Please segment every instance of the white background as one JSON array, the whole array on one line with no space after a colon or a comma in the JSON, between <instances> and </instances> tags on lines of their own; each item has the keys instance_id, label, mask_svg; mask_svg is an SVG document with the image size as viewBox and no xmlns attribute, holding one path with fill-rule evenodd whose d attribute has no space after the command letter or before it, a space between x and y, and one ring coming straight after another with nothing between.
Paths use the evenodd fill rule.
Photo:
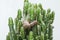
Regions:
<instances>
[{"instance_id":1,"label":"white background","mask_svg":"<svg viewBox=\"0 0 60 40\"><path fill-rule=\"evenodd\" d=\"M19 9L23 9L23 1L25 0L0 0L0 40L6 40L6 36L9 30L8 25L8 19L11 15L12 18L15 18L17 14L17 10ZM60 22L60 0L28 0L32 3L41 3L42 4L44 9L50 8L52 8L50 9L55 11L55 19L53 24L54 28L53 33L53 40L60 40L60 24L59 26Z\"/></svg>"}]
</instances>

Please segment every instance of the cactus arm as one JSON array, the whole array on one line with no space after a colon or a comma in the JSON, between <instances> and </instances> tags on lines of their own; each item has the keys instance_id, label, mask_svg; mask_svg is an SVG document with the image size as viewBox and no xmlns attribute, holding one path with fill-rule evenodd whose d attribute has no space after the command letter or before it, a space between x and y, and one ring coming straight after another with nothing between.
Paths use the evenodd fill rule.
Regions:
<instances>
[{"instance_id":1,"label":"cactus arm","mask_svg":"<svg viewBox=\"0 0 60 40\"><path fill-rule=\"evenodd\" d=\"M21 27L20 32L20 34L23 40L25 38L25 34L24 29L25 28Z\"/></svg>"},{"instance_id":2,"label":"cactus arm","mask_svg":"<svg viewBox=\"0 0 60 40\"><path fill-rule=\"evenodd\" d=\"M17 30L18 18L15 18L15 33Z\"/></svg>"},{"instance_id":3,"label":"cactus arm","mask_svg":"<svg viewBox=\"0 0 60 40\"><path fill-rule=\"evenodd\" d=\"M29 34L29 39L27 40L34 40L33 33L31 30Z\"/></svg>"},{"instance_id":4,"label":"cactus arm","mask_svg":"<svg viewBox=\"0 0 60 40\"><path fill-rule=\"evenodd\" d=\"M22 15L27 16L28 12L27 14L28 10L29 3L28 0L24 0L24 4L23 11L24 14Z\"/></svg>"},{"instance_id":5,"label":"cactus arm","mask_svg":"<svg viewBox=\"0 0 60 40\"><path fill-rule=\"evenodd\" d=\"M10 17L8 22L9 22L8 26L9 24L10 34L10 40L16 40L16 35L14 29L14 25L13 27L14 23L13 25L13 19Z\"/></svg>"},{"instance_id":6,"label":"cactus arm","mask_svg":"<svg viewBox=\"0 0 60 40\"><path fill-rule=\"evenodd\" d=\"M10 40L14 40L13 36L12 35L14 32L13 25L13 21L11 17L10 17L8 22L9 22L8 26L9 24L10 34Z\"/></svg>"},{"instance_id":7,"label":"cactus arm","mask_svg":"<svg viewBox=\"0 0 60 40\"><path fill-rule=\"evenodd\" d=\"M22 13L20 9L18 9L18 13L17 16L18 20L21 20L22 16Z\"/></svg>"},{"instance_id":8,"label":"cactus arm","mask_svg":"<svg viewBox=\"0 0 60 40\"><path fill-rule=\"evenodd\" d=\"M41 32L41 36L40 39L43 40L44 40L44 34L45 33Z\"/></svg>"}]
</instances>

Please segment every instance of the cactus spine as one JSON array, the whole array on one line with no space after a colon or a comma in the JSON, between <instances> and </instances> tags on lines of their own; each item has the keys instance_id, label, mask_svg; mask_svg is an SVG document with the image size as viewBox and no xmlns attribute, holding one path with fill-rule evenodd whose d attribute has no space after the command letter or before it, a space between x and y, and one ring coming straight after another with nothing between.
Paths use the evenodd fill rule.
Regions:
<instances>
[{"instance_id":1,"label":"cactus spine","mask_svg":"<svg viewBox=\"0 0 60 40\"><path fill-rule=\"evenodd\" d=\"M48 8L46 12L45 8L44 10L41 4L31 4L28 0L24 0L24 2L23 13L19 8L18 10L17 14L18 13L16 18L15 19L14 23L12 17L9 17L8 22L9 30L10 30L6 38L6 40L53 40L53 29L52 22L53 24L55 14L53 10L52 12L50 8L49 9ZM14 27L14 25L15 25L15 26Z\"/></svg>"}]
</instances>

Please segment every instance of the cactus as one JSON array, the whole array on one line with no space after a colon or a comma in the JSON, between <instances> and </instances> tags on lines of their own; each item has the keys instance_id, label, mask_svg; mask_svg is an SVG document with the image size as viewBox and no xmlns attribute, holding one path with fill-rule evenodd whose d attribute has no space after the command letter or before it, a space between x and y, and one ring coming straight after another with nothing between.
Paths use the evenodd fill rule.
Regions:
<instances>
[{"instance_id":1,"label":"cactus","mask_svg":"<svg viewBox=\"0 0 60 40\"><path fill-rule=\"evenodd\" d=\"M22 13L21 9L18 9L17 16L15 19L15 20L14 22L12 17L9 17L8 21L9 31L8 35L6 36L6 40L53 40L53 28L52 24L54 20L55 14L53 10L52 12L50 8L46 9L48 10L43 9L42 4L33 4L28 1L29 0L24 0L24 4L23 11Z\"/></svg>"},{"instance_id":2,"label":"cactus","mask_svg":"<svg viewBox=\"0 0 60 40\"><path fill-rule=\"evenodd\" d=\"M33 33L32 31L29 32L29 36L28 40L34 40Z\"/></svg>"}]
</instances>

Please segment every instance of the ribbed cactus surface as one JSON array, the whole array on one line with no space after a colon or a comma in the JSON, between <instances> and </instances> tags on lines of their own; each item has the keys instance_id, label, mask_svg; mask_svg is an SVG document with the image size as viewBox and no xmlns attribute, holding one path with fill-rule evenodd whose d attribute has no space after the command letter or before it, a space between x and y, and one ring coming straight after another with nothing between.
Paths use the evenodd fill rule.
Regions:
<instances>
[{"instance_id":1,"label":"ribbed cactus surface","mask_svg":"<svg viewBox=\"0 0 60 40\"><path fill-rule=\"evenodd\" d=\"M28 1L29 0L24 0L24 2L23 13L19 8L18 10L17 14L18 13L15 19L14 18L14 22L12 17L9 17L8 21L9 31L8 36L7 34L6 40L53 40L53 29L52 22L53 24L55 14L53 10L52 12L50 8L46 10L44 9L43 8L41 4L33 4Z\"/></svg>"}]
</instances>

